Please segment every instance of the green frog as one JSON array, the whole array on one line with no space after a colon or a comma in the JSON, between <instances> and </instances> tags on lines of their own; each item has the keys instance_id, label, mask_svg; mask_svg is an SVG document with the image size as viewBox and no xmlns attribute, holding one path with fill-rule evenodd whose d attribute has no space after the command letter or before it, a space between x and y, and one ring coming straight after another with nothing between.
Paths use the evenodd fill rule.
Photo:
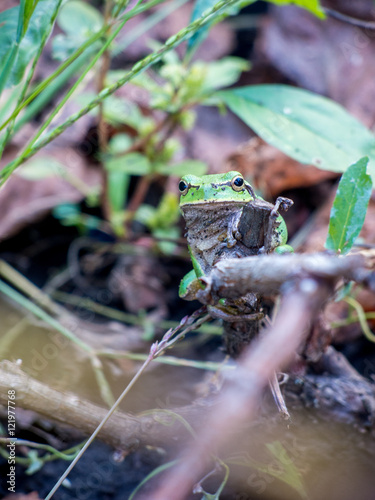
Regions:
<instances>
[{"instance_id":1,"label":"green frog","mask_svg":"<svg viewBox=\"0 0 375 500\"><path fill-rule=\"evenodd\" d=\"M281 208L286 211L294 202L286 198L279 197L274 206L256 195L252 187L239 172L231 171L223 174L202 176L186 175L179 181L179 189L181 193L180 208L186 223L188 244L192 262L193 270L184 277L180 285L179 295L187 300L194 300L202 286L200 278L208 275L215 264L222 259L233 258L240 258L272 252L283 253L294 251L286 242L288 237L285 221L277 211ZM224 333L224 341L227 353L234 358L238 357L244 348L259 332L261 321L264 317L261 297L255 293L249 293L245 296L233 300L221 299L218 304L208 306L210 316L223 319ZM287 419L290 417L280 390L276 374L268 381L280 413Z\"/></svg>"},{"instance_id":2,"label":"green frog","mask_svg":"<svg viewBox=\"0 0 375 500\"><path fill-rule=\"evenodd\" d=\"M274 205L267 202L260 197L256 195L252 187L239 172L231 171L223 174L202 176L186 175L179 181L180 199L180 208L186 223L188 244L193 266L193 270L184 277L181 283L179 291L180 296L188 300L195 300L197 291L202 287L197 279L208 274L218 261L228 258L240 258L274 251L279 253L292 252L293 248L286 244L288 236L284 220L277 211L280 207L286 210L294 203L290 200L279 197ZM228 312L239 316L238 311ZM221 312L225 313L225 308L220 307ZM221 315L222 319L230 319L226 316Z\"/></svg>"}]
</instances>

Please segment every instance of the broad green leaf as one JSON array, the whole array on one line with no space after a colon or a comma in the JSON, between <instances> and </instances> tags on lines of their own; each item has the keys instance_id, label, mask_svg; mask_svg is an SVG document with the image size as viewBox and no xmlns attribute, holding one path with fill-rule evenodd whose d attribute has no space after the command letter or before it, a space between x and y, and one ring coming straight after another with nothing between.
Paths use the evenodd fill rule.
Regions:
<instances>
[{"instance_id":1,"label":"broad green leaf","mask_svg":"<svg viewBox=\"0 0 375 500\"><path fill-rule=\"evenodd\" d=\"M308 164L312 164L319 168L339 172L345 171L347 166L355 162L359 157L368 156L370 160L369 167L369 172L375 180L375 136L362 124L352 116L341 106L331 100L302 89L281 85L255 85L217 92L215 96L219 98L263 139L298 161Z\"/></svg>"},{"instance_id":2,"label":"broad green leaf","mask_svg":"<svg viewBox=\"0 0 375 500\"><path fill-rule=\"evenodd\" d=\"M369 158L365 157L349 167L343 175L340 181L331 211L327 240L325 245L327 249L334 250L341 253L347 253L351 248L363 225L368 205L372 190L372 184L371 177L365 173Z\"/></svg>"},{"instance_id":3,"label":"broad green leaf","mask_svg":"<svg viewBox=\"0 0 375 500\"><path fill-rule=\"evenodd\" d=\"M120 172L125 173L131 175L137 175L141 176L147 174L151 172L151 165L149 161L145 156L140 153L135 152L120 156L114 156L104 160L105 168L110 172Z\"/></svg>"},{"instance_id":4,"label":"broad green leaf","mask_svg":"<svg viewBox=\"0 0 375 500\"><path fill-rule=\"evenodd\" d=\"M266 0L269 2L279 5L293 4L303 8L311 12L317 16L324 19L325 15L324 10L323 10L319 0Z\"/></svg>"},{"instance_id":5,"label":"broad green leaf","mask_svg":"<svg viewBox=\"0 0 375 500\"><path fill-rule=\"evenodd\" d=\"M12 8L0 13L0 82L4 87L8 87L18 84L21 80L24 74L26 68L35 55L42 41L44 36L50 29L53 13L61 0L39 0L37 4L33 4L30 9L20 10L20 6ZM24 28L27 31L21 36ZM25 19L30 13L31 17Z\"/></svg>"},{"instance_id":6,"label":"broad green leaf","mask_svg":"<svg viewBox=\"0 0 375 500\"><path fill-rule=\"evenodd\" d=\"M178 177L182 177L183 175L190 174L198 176L204 175L207 171L208 168L206 163L196 160L185 160L173 165L159 164L155 165L155 171L163 175L172 175Z\"/></svg>"},{"instance_id":7,"label":"broad green leaf","mask_svg":"<svg viewBox=\"0 0 375 500\"><path fill-rule=\"evenodd\" d=\"M23 17L22 6L9 9L0 14L0 94L5 87L9 86L10 77L15 60L18 54L22 31L22 19Z\"/></svg>"}]
</instances>

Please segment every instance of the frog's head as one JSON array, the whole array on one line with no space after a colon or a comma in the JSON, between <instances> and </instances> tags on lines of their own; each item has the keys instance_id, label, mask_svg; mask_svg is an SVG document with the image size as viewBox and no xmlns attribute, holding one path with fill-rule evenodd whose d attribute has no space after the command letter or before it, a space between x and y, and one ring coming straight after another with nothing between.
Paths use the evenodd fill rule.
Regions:
<instances>
[{"instance_id":1,"label":"frog's head","mask_svg":"<svg viewBox=\"0 0 375 500\"><path fill-rule=\"evenodd\" d=\"M241 174L235 171L231 171L226 173L217 175L207 175L200 177L189 174L181 178L179 185L179 189L181 193L180 206L189 205L207 204L221 202L243 203L253 200L256 196L250 184L246 182Z\"/></svg>"}]
</instances>

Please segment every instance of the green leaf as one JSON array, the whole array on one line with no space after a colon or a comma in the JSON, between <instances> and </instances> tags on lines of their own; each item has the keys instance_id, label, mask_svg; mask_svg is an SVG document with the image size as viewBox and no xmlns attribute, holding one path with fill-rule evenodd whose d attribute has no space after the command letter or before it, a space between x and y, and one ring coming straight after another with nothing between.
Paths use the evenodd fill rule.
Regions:
<instances>
[{"instance_id":1,"label":"green leaf","mask_svg":"<svg viewBox=\"0 0 375 500\"><path fill-rule=\"evenodd\" d=\"M103 25L104 21L103 17L99 11L87 3L79 0L71 0L62 7L57 20L58 24L65 34L59 34L54 37L52 44L52 49L53 58L60 60L65 60L87 40L91 35L99 31Z\"/></svg>"},{"instance_id":2,"label":"green leaf","mask_svg":"<svg viewBox=\"0 0 375 500\"><path fill-rule=\"evenodd\" d=\"M159 229L164 229L168 228L177 222L179 218L179 199L177 195L173 193L169 192L165 192L162 197L157 208L151 216L151 213L147 222L147 226L152 230Z\"/></svg>"},{"instance_id":3,"label":"green leaf","mask_svg":"<svg viewBox=\"0 0 375 500\"><path fill-rule=\"evenodd\" d=\"M31 6L24 5L24 10L22 10L22 5L6 10L0 14L0 89L12 86L18 84L23 77L26 68L35 55L46 33L50 30L52 17L55 10L60 0L40 0Z\"/></svg>"},{"instance_id":4,"label":"green leaf","mask_svg":"<svg viewBox=\"0 0 375 500\"><path fill-rule=\"evenodd\" d=\"M119 98L115 96L109 96L104 102L104 116L107 121L115 126L119 124L126 124L138 131L144 122L150 118L143 116L138 106L130 100L123 98Z\"/></svg>"},{"instance_id":5,"label":"green leaf","mask_svg":"<svg viewBox=\"0 0 375 500\"><path fill-rule=\"evenodd\" d=\"M159 228L152 231L154 237L161 241L157 241L157 245L161 252L165 255L173 255L176 249L177 245L172 241L162 241L165 240L177 240L180 236L180 230L176 227L171 227L164 229Z\"/></svg>"},{"instance_id":6,"label":"green leaf","mask_svg":"<svg viewBox=\"0 0 375 500\"><path fill-rule=\"evenodd\" d=\"M187 54L191 55L204 40L207 36L210 28L212 24L210 23L200 29L188 40L187 47ZM201 17L204 12L208 9L212 8L217 2L217 0L196 0L194 6L191 17L190 23ZM247 6L248 5L255 2L257 0L251 0L246 2ZM234 14L240 9L234 8Z\"/></svg>"},{"instance_id":7,"label":"green leaf","mask_svg":"<svg viewBox=\"0 0 375 500\"><path fill-rule=\"evenodd\" d=\"M306 9L320 18L325 18L325 14L320 4L319 0L266 0L272 3L279 5L293 4ZM217 22L220 18L215 18L211 24L210 23L199 30L189 39L187 46L187 54L191 55L194 50L203 42L207 35L211 26ZM192 22L201 17L205 10L213 7L217 2L217 0L196 0L194 6L190 22ZM233 15L237 14L242 8L256 2L256 0L239 0L238 3L231 7L229 11L225 14Z\"/></svg>"},{"instance_id":8,"label":"green leaf","mask_svg":"<svg viewBox=\"0 0 375 500\"><path fill-rule=\"evenodd\" d=\"M112 171L108 173L107 184L107 193L110 207L112 212L122 212L126 201L130 178L128 174L120 171Z\"/></svg>"},{"instance_id":9,"label":"green leaf","mask_svg":"<svg viewBox=\"0 0 375 500\"><path fill-rule=\"evenodd\" d=\"M65 33L73 35L81 35L85 36L100 30L103 24L103 18L98 10L87 3L79 0L71 0L62 7L57 20L60 27Z\"/></svg>"},{"instance_id":10,"label":"green leaf","mask_svg":"<svg viewBox=\"0 0 375 500\"><path fill-rule=\"evenodd\" d=\"M155 171L163 175L172 175L178 177L182 177L183 175L190 174L194 175L199 176L206 174L208 168L207 164L201 161L195 160L185 160L180 162L173 165L167 165L163 163L157 164L155 166Z\"/></svg>"},{"instance_id":11,"label":"green leaf","mask_svg":"<svg viewBox=\"0 0 375 500\"><path fill-rule=\"evenodd\" d=\"M299 471L292 461L294 460L290 458L287 451L281 443L280 441L274 441L274 442L266 444L267 448L278 461L282 467L282 471L278 474L274 475L282 481L298 491L302 498L307 499L308 497L305 488L301 479L301 475Z\"/></svg>"},{"instance_id":12,"label":"green leaf","mask_svg":"<svg viewBox=\"0 0 375 500\"><path fill-rule=\"evenodd\" d=\"M151 479L160 473L172 467L178 463L180 461L176 460L173 460L160 466L156 468L142 480L139 484L133 491L130 496L128 500L133 500L136 494L142 487L145 484Z\"/></svg>"},{"instance_id":13,"label":"green leaf","mask_svg":"<svg viewBox=\"0 0 375 500\"><path fill-rule=\"evenodd\" d=\"M109 151L111 154L115 154L122 153L128 149L131 145L132 141L131 137L128 134L120 133L116 134L113 138L112 137L109 143Z\"/></svg>"},{"instance_id":14,"label":"green leaf","mask_svg":"<svg viewBox=\"0 0 375 500\"><path fill-rule=\"evenodd\" d=\"M18 174L22 177L29 180L35 181L43 179L50 177L63 175L66 169L64 165L58 161L51 157L40 157L29 161L24 165L19 168Z\"/></svg>"},{"instance_id":15,"label":"green leaf","mask_svg":"<svg viewBox=\"0 0 375 500\"><path fill-rule=\"evenodd\" d=\"M151 165L147 157L146 157L140 153L135 152L120 156L116 156L110 157L104 161L106 170L110 171L122 172L131 175L136 175L141 176L147 174L151 172Z\"/></svg>"},{"instance_id":16,"label":"green leaf","mask_svg":"<svg viewBox=\"0 0 375 500\"><path fill-rule=\"evenodd\" d=\"M27 475L31 475L35 473L40 470L43 466L44 464L43 460L40 459L36 450L30 450L27 455L29 462L28 467L25 472Z\"/></svg>"},{"instance_id":17,"label":"green leaf","mask_svg":"<svg viewBox=\"0 0 375 500\"><path fill-rule=\"evenodd\" d=\"M372 184L371 177L365 173L369 158L365 157L349 167L343 175L340 181L331 211L327 240L325 245L327 249L333 250L343 253L347 253L351 248L363 225L368 205L372 190Z\"/></svg>"},{"instance_id":18,"label":"green leaf","mask_svg":"<svg viewBox=\"0 0 375 500\"><path fill-rule=\"evenodd\" d=\"M370 160L369 172L375 180L375 136L362 124L352 116L341 106L331 100L308 91L283 85L255 85L217 92L215 96L221 98L224 103L260 136L266 141L298 161L308 164L312 164L319 168L339 172L345 171L347 166L355 162L359 157L368 156Z\"/></svg>"},{"instance_id":19,"label":"green leaf","mask_svg":"<svg viewBox=\"0 0 375 500\"><path fill-rule=\"evenodd\" d=\"M78 205L77 204L69 203L63 203L53 208L53 212L52 212L54 217L60 220L67 219L77 219L81 213Z\"/></svg>"},{"instance_id":20,"label":"green leaf","mask_svg":"<svg viewBox=\"0 0 375 500\"><path fill-rule=\"evenodd\" d=\"M238 57L227 57L220 60L209 63L205 63L206 69L206 74L204 78L203 87L205 91L210 90L215 90L220 88L229 86L237 82L242 72L250 69L250 65L248 61Z\"/></svg>"},{"instance_id":21,"label":"green leaf","mask_svg":"<svg viewBox=\"0 0 375 500\"><path fill-rule=\"evenodd\" d=\"M324 11L321 6L319 0L266 0L269 2L279 5L293 4L303 8L313 13L318 17L323 19L326 17Z\"/></svg>"},{"instance_id":22,"label":"green leaf","mask_svg":"<svg viewBox=\"0 0 375 500\"><path fill-rule=\"evenodd\" d=\"M32 15L37 5L39 0L21 0L21 11L23 7L23 21L22 32L22 36L25 34Z\"/></svg>"}]
</instances>

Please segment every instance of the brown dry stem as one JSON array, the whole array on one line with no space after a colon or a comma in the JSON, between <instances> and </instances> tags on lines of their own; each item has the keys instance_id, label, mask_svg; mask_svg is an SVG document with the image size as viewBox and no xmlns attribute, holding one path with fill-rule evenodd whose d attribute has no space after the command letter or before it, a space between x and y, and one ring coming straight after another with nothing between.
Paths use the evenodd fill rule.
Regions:
<instances>
[{"instance_id":1,"label":"brown dry stem","mask_svg":"<svg viewBox=\"0 0 375 500\"><path fill-rule=\"evenodd\" d=\"M188 496L197 480L205 470L211 458L211 454L224 445L229 437L228 429L240 427L254 417L264 388L274 372L286 366L302 342L307 328L333 290L338 277L330 277L323 279L311 273L302 278L289 281L281 303L280 309L274 324L265 330L259 341L246 349L239 361L239 367L228 387L222 392L221 399L214 412L209 413L196 439L187 449L178 465L169 471L159 489L152 494L148 494L148 500L164 500L168 498L183 500ZM241 271L236 276L241 276ZM242 263L245 259L237 262Z\"/></svg>"},{"instance_id":2,"label":"brown dry stem","mask_svg":"<svg viewBox=\"0 0 375 500\"><path fill-rule=\"evenodd\" d=\"M62 393L30 377L17 365L9 361L5 360L0 363L0 404L7 405L8 399L8 391L11 389L16 391L16 406L25 409L34 411L43 416L62 424L68 424L80 430L83 434L90 435L96 428L109 411L86 400L79 399L75 394L67 392ZM115 448L129 452L143 445L164 446L173 435L176 443L186 440L188 434L180 419L174 417L173 410L163 411L161 408L140 416L132 415L119 411L114 414L99 434L100 439ZM180 416L193 423L199 419L203 408L207 407L207 401L184 408L179 408L177 412Z\"/></svg>"}]
</instances>

